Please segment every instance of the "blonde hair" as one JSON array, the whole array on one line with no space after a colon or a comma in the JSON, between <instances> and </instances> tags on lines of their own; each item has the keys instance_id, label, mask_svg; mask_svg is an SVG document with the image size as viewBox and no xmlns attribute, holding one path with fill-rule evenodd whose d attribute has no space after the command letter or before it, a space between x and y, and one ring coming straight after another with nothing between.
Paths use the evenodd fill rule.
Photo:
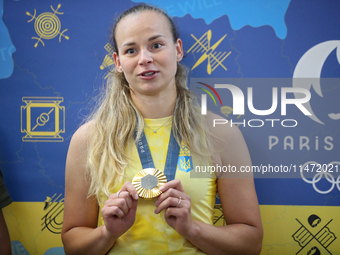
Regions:
<instances>
[{"instance_id":1,"label":"blonde hair","mask_svg":"<svg viewBox=\"0 0 340 255\"><path fill-rule=\"evenodd\" d=\"M98 103L98 107L89 118L93 123L93 127L91 130L91 137L88 149L87 166L87 176L90 183L88 196L96 196L99 204L105 201L107 197L111 194L111 190L122 183L129 158L125 151L127 143L134 139L134 132L138 131L136 141L143 132L144 120L140 112L134 104L131 98L129 85L123 74L114 69L110 73L109 77L106 83L104 92ZM175 77L176 82L177 98L173 116L172 130L178 143L181 141L190 149L191 153L195 153L203 157L210 156L209 151L209 134L207 126L203 117L200 113L196 98L187 88L187 70L179 63L177 63L177 71ZM202 140L202 135L207 138Z\"/></svg>"}]
</instances>

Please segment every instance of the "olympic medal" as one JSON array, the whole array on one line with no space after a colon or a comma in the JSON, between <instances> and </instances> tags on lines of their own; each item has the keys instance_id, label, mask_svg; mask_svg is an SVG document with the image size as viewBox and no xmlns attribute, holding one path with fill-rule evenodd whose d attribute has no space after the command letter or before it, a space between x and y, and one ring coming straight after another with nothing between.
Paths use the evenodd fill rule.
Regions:
<instances>
[{"instance_id":1,"label":"olympic medal","mask_svg":"<svg viewBox=\"0 0 340 255\"><path fill-rule=\"evenodd\" d=\"M132 181L132 183L136 189L139 196L139 197L143 198L150 199L154 198L158 196L162 193L159 189L159 188L167 182L166 176L160 171L154 168L147 168L138 172L134 177Z\"/></svg>"}]
</instances>

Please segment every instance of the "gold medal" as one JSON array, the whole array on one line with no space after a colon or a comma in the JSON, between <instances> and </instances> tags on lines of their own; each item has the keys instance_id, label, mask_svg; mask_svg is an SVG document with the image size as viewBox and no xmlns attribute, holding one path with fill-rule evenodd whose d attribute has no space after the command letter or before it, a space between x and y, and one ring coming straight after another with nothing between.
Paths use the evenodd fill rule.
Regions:
<instances>
[{"instance_id":1,"label":"gold medal","mask_svg":"<svg viewBox=\"0 0 340 255\"><path fill-rule=\"evenodd\" d=\"M162 193L159 189L159 188L167 182L166 176L160 171L154 168L147 168L138 172L134 177L132 181L132 183L136 189L139 196L139 197L143 198L150 199L154 198L158 196Z\"/></svg>"}]
</instances>

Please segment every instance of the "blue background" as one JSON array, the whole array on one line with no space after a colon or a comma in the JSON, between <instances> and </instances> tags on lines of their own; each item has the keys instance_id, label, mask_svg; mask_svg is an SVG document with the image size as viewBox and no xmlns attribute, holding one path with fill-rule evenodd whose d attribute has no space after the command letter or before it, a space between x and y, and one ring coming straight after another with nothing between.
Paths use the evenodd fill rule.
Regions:
<instances>
[{"instance_id":1,"label":"blue background","mask_svg":"<svg viewBox=\"0 0 340 255\"><path fill-rule=\"evenodd\" d=\"M108 51L104 50L115 17L124 10L136 4L131 1L106 0L96 1L69 1L63 0L31 1L17 1L5 0L3 4L3 15L0 30L0 50L5 49L0 57L1 64L0 95L0 167L10 194L14 201L45 201L46 197L55 194L64 194L64 170L68 146L72 136L91 109L106 74L100 67ZM331 40L340 40L339 25L340 1L304 0L280 1L260 1L250 13L246 1L235 2L218 0L212 1L187 0L187 1L161 1L164 6L174 18L179 28L186 53L196 41L192 36L199 38L210 29L212 33L211 45L227 34L225 38L217 48L216 52L232 52L223 62L227 70L219 66L209 75L207 71L207 61L190 71L190 78L292 78L294 70L300 58L311 48L320 43ZM266 164L277 165L303 164L308 161L316 161L322 164L339 160L339 120L331 120L326 115L331 112L340 113L340 106L338 100L340 93L339 84L332 87L322 87L324 97L319 97L312 88L311 106L316 114L325 124L320 124L305 116L296 108L287 106L287 116L280 116L279 109L268 118L295 119L300 123L294 128L271 127L267 126L259 128L241 128L249 148L254 165ZM60 134L63 138L63 142L26 142L21 139L26 135L21 132L21 107L25 106L22 97L55 97L64 98L60 106L65 107L65 133ZM309 184L298 178L256 178L255 183L260 204L285 205L340 205L340 184L327 194L320 194ZM69 36L69 40L62 37L60 43L58 37L49 40L43 39L45 46L40 43L34 48L36 33L33 22L27 23L31 19L26 12L33 14L36 9L36 17L45 12L52 12L50 5L55 9L61 4L58 17L61 23L61 31L68 29L64 34ZM266 109L270 107L271 86L257 85L254 89L254 104L257 109ZM322 77L340 78L340 69L335 50L330 55L322 68ZM183 62L190 70L202 54L189 52ZM308 136L311 140L311 150L299 149L298 141L300 136ZM294 149L284 149L283 139L288 136L294 137ZM332 136L334 148L330 151L323 149L325 136ZM270 150L268 143L269 135L277 136L281 141ZM324 178L317 185L320 190L328 190L331 184ZM223 101L232 106L228 95L222 92ZM319 150L315 149L312 142L319 136ZM245 119L260 118L246 111ZM209 102L212 110L220 111ZM11 39L4 36L8 30ZM335 179L339 176L339 172L333 174ZM241 87L245 95L247 87Z\"/></svg>"}]
</instances>

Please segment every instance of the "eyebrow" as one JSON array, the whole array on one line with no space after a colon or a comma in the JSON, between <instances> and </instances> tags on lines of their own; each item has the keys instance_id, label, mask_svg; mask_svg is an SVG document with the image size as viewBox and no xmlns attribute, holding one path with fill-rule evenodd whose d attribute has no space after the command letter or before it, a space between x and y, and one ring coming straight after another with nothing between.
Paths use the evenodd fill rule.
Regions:
<instances>
[{"instance_id":1,"label":"eyebrow","mask_svg":"<svg viewBox=\"0 0 340 255\"><path fill-rule=\"evenodd\" d=\"M149 42L154 40L160 37L166 37L163 35L155 35L151 37L148 39ZM137 44L134 42L128 42L124 44L120 47L132 46Z\"/></svg>"}]
</instances>

